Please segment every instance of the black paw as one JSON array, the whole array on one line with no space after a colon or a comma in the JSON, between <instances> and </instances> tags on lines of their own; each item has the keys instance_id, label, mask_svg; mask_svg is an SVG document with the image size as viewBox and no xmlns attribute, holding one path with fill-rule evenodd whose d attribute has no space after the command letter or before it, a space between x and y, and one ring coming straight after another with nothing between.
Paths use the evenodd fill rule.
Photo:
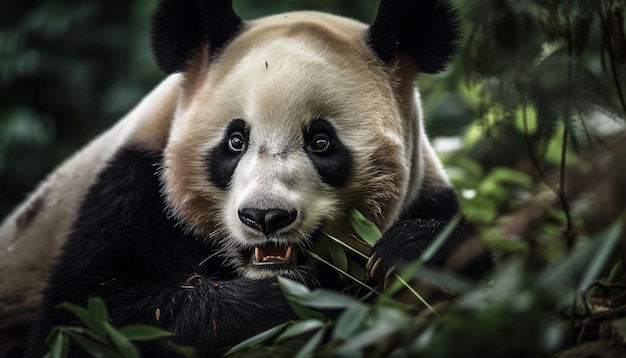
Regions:
<instances>
[{"instance_id":1,"label":"black paw","mask_svg":"<svg viewBox=\"0 0 626 358\"><path fill-rule=\"evenodd\" d=\"M370 258L366 266L368 281L385 288L395 273L401 273L405 267L418 259L449 222L445 220L403 220L394 224L372 248ZM483 242L473 237L476 230L466 222L461 221L434 255L425 264L431 267L449 269L466 277L476 279L484 277L493 267L493 259Z\"/></svg>"}]
</instances>

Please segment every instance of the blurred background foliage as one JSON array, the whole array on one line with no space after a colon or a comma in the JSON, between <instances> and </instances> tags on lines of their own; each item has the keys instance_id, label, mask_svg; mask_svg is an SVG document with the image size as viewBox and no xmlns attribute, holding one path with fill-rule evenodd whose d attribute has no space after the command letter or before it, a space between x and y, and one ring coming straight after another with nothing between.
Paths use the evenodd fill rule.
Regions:
<instances>
[{"instance_id":1,"label":"blurred background foliage","mask_svg":"<svg viewBox=\"0 0 626 358\"><path fill-rule=\"evenodd\" d=\"M551 329L545 331L545 349L540 347L533 354L608 336L626 341L626 335L610 328L600 329L604 323L614 324L626 314L626 290L624 280L624 234L618 230L618 242L606 262L582 261L567 267L604 267L584 295L554 285L561 294L547 296L545 284L540 290L533 288L548 275L544 270L565 257L581 242L603 239L603 232L615 222L623 221L626 196L625 88L626 51L625 0L453 0L459 6L465 35L457 58L444 73L417 78L424 102L427 130L461 198L464 213L481 227L501 265L508 268L494 277L511 283L512 290L497 285L493 295L509 290L509 295L523 294L543 303L539 308L525 302L527 308L515 311L515 319L549 313L569 319L567 339L555 339ZM67 0L32 1L3 1L0 15L0 219L4 216L62 160L120 118L165 76L157 70L149 50L149 20L156 0L82 2ZM235 0L237 13L249 19L282 11L308 9L330 12L371 22L376 12L377 1L327 0ZM564 297L574 297L568 309L558 311ZM537 340L538 330L525 330L528 341ZM509 310L516 307L495 306L485 314ZM533 279L519 271L541 273ZM480 315L477 320L502 327Z\"/></svg>"}]
</instances>

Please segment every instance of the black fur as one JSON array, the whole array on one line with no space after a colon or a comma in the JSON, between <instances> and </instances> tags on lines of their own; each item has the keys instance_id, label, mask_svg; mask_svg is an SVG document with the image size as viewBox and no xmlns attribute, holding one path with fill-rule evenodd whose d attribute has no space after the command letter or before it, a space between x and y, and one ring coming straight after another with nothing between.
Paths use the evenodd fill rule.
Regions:
<instances>
[{"instance_id":1,"label":"black fur","mask_svg":"<svg viewBox=\"0 0 626 358\"><path fill-rule=\"evenodd\" d=\"M0 357L7 358L18 357L22 357L26 349L26 343L25 339L28 335L29 330L31 326L34 313L32 312L24 312L8 317L4 317L0 316ZM16 274L14 271L8 274Z\"/></svg>"},{"instance_id":2,"label":"black fur","mask_svg":"<svg viewBox=\"0 0 626 358\"><path fill-rule=\"evenodd\" d=\"M351 177L352 167L352 159L348 150L339 139L333 126L329 121L322 119L315 119L304 133L304 138L305 150L323 181L328 184L334 187L343 187ZM328 151L323 153L316 153L312 148L312 142L316 134L326 134L330 141L330 146Z\"/></svg>"},{"instance_id":3,"label":"black fur","mask_svg":"<svg viewBox=\"0 0 626 358\"><path fill-rule=\"evenodd\" d=\"M224 190L228 188L232 176L245 149L239 153L233 153L229 148L230 135L235 132L239 132L245 135L245 146L247 146L248 134L248 128L246 122L240 119L235 119L229 124L224 133L221 143L211 150L206 160L207 164L207 173L212 183L218 187Z\"/></svg>"},{"instance_id":4,"label":"black fur","mask_svg":"<svg viewBox=\"0 0 626 358\"><path fill-rule=\"evenodd\" d=\"M54 325L78 325L71 314L54 306L64 301L84 306L90 296L101 296L108 306L112 325L117 327L137 323L153 324L176 333L175 339L178 343L195 347L202 357L215 356L219 350L284 321L295 318L285 299L273 280L251 280L237 277L227 268L221 265L221 259L210 260L201 266L201 262L211 254L210 250L189 234L185 234L166 213L160 194L159 180L156 171L161 160L160 155L132 149L127 149L120 152L100 175L86 197L75 225L49 281L35 327L31 333L28 357L42 357L46 350L42 343ZM173 356L159 342L142 345L142 356ZM85 356L84 352L75 348L71 356ZM155 314L157 307L161 311L158 321ZM187 281L197 273L197 278Z\"/></svg>"},{"instance_id":5,"label":"black fur","mask_svg":"<svg viewBox=\"0 0 626 358\"><path fill-rule=\"evenodd\" d=\"M243 22L235 13L232 7L232 0L209 0L205 1L199 0L162 0L159 4L152 20L151 44L154 55L160 68L167 73L172 73L185 71L189 60L201 50L204 45L208 46L210 55L214 55L224 47L239 32Z\"/></svg>"},{"instance_id":6,"label":"black fur","mask_svg":"<svg viewBox=\"0 0 626 358\"><path fill-rule=\"evenodd\" d=\"M419 258L438 235L446 226L450 220L401 220L394 224L376 243L372 249L373 260L381 260L374 272L370 272L371 280L374 284L382 284L389 271L402 272L403 267ZM465 277L478 280L484 277L493 269L494 263L490 252L482 243L476 242L480 247L474 252L475 247L464 246L469 243L468 239L476 234L475 228L469 223L463 220L455 229L436 253L425 265L432 267L449 269ZM451 256L457 253L457 250L461 250L460 256L464 262L448 262Z\"/></svg>"},{"instance_id":7,"label":"black fur","mask_svg":"<svg viewBox=\"0 0 626 358\"><path fill-rule=\"evenodd\" d=\"M424 188L419 198L401 214L399 219L376 243L372 249L371 255L375 256L374 260L381 260L374 273L370 272L373 283L378 284L384 282L385 276L390 270L401 271L404 266L420 257L437 236L448 224L450 220L459 210L458 198L452 187ZM461 220L454 230L437 252L426 264L431 267L450 269L456 273L469 278L480 279L487 275L494 268L494 261L487 247L477 240L474 246L467 240L477 235L476 229L469 221ZM454 253L466 260L459 268L459 263L447 262Z\"/></svg>"},{"instance_id":8,"label":"black fur","mask_svg":"<svg viewBox=\"0 0 626 358\"><path fill-rule=\"evenodd\" d=\"M427 73L436 73L443 70L457 49L457 43L460 36L459 25L457 14L448 1L442 0L382 0L374 23L370 26L368 39L371 46L381 60L389 65L400 53L408 56L417 66L420 71Z\"/></svg>"},{"instance_id":9,"label":"black fur","mask_svg":"<svg viewBox=\"0 0 626 358\"><path fill-rule=\"evenodd\" d=\"M408 219L419 219L423 220L428 219L435 219L439 220L444 219L448 219L454 216L459 210L459 204L457 196L453 189L450 187L442 187L437 189L429 188L424 188L421 193L419 199L413 202L411 206L402 213L400 217L401 220Z\"/></svg>"}]
</instances>

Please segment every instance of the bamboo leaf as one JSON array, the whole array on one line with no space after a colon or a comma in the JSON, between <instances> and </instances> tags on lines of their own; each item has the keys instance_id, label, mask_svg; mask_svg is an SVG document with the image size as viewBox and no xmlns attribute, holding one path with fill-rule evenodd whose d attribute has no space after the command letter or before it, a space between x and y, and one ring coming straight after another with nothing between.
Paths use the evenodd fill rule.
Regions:
<instances>
[{"instance_id":1,"label":"bamboo leaf","mask_svg":"<svg viewBox=\"0 0 626 358\"><path fill-rule=\"evenodd\" d=\"M592 237L592 241L594 241L598 244L597 251L593 256L590 263L585 271L577 286L578 291L581 292L587 288L599 275L618 241L622 232L623 225L621 220L617 220L613 225Z\"/></svg>"},{"instance_id":2,"label":"bamboo leaf","mask_svg":"<svg viewBox=\"0 0 626 358\"><path fill-rule=\"evenodd\" d=\"M244 341L236 345L226 352L225 355L231 355L235 353L239 352L245 349L253 347L265 342L277 336L281 332L285 330L289 323L287 322L282 324L281 324L247 339Z\"/></svg>"},{"instance_id":3,"label":"bamboo leaf","mask_svg":"<svg viewBox=\"0 0 626 358\"><path fill-rule=\"evenodd\" d=\"M368 307L360 303L356 303L347 308L339 317L336 322L333 332L333 338L336 340L347 340L354 336L362 326L363 322L370 312Z\"/></svg>"},{"instance_id":4,"label":"bamboo leaf","mask_svg":"<svg viewBox=\"0 0 626 358\"><path fill-rule=\"evenodd\" d=\"M294 324L283 332L276 340L277 342L283 340L293 337L301 335L324 327L325 323L319 320L309 319L311 320L306 320L298 322Z\"/></svg>"},{"instance_id":5,"label":"bamboo leaf","mask_svg":"<svg viewBox=\"0 0 626 358\"><path fill-rule=\"evenodd\" d=\"M89 354L96 358L125 358L111 347L106 344L84 336L75 332L68 331L67 333L70 337L74 341Z\"/></svg>"},{"instance_id":6,"label":"bamboo leaf","mask_svg":"<svg viewBox=\"0 0 626 358\"><path fill-rule=\"evenodd\" d=\"M378 342L396 332L406 328L408 321L407 317L402 315L402 311L388 307L376 306L374 319L369 328L352 337L334 352L340 355L349 355L353 353Z\"/></svg>"},{"instance_id":7,"label":"bamboo leaf","mask_svg":"<svg viewBox=\"0 0 626 358\"><path fill-rule=\"evenodd\" d=\"M333 241L329 240L327 247L334 264L338 268L343 271L348 271L348 259L346 254L343 248L339 245Z\"/></svg>"},{"instance_id":8,"label":"bamboo leaf","mask_svg":"<svg viewBox=\"0 0 626 358\"><path fill-rule=\"evenodd\" d=\"M372 222L367 219L356 209L351 209L351 215L349 219L351 225L355 232L364 240L371 245L374 245L379 238L382 237L382 233L380 231Z\"/></svg>"},{"instance_id":9,"label":"bamboo leaf","mask_svg":"<svg viewBox=\"0 0 626 358\"><path fill-rule=\"evenodd\" d=\"M53 332L52 344L49 344L50 350L46 357L53 358L63 358L67 357L68 353L69 345L69 341L68 336L64 334L60 329L55 329Z\"/></svg>"},{"instance_id":10,"label":"bamboo leaf","mask_svg":"<svg viewBox=\"0 0 626 358\"><path fill-rule=\"evenodd\" d=\"M338 292L326 289L316 289L308 294L297 297L297 302L308 307L322 310L325 309L343 309L358 302L355 298Z\"/></svg>"},{"instance_id":11,"label":"bamboo leaf","mask_svg":"<svg viewBox=\"0 0 626 358\"><path fill-rule=\"evenodd\" d=\"M309 357L316 348L321 344L325 331L325 329L320 329L303 347L297 354L294 358L302 358Z\"/></svg>"},{"instance_id":12,"label":"bamboo leaf","mask_svg":"<svg viewBox=\"0 0 626 358\"><path fill-rule=\"evenodd\" d=\"M307 307L301 301L303 297L310 293L310 290L300 283L292 280L281 277L278 278L280 288L287 299L289 304L292 309L300 318L305 320L312 319L316 319L321 321L325 321L325 316L322 314Z\"/></svg>"},{"instance_id":13,"label":"bamboo leaf","mask_svg":"<svg viewBox=\"0 0 626 358\"><path fill-rule=\"evenodd\" d=\"M67 302L63 302L55 307L63 308L68 310L78 317L85 325L95 333L100 336L106 336L106 331L104 327L104 321L98 321L93 315L93 313L86 309L73 304Z\"/></svg>"},{"instance_id":14,"label":"bamboo leaf","mask_svg":"<svg viewBox=\"0 0 626 358\"><path fill-rule=\"evenodd\" d=\"M296 297L299 297L310 293L311 291L306 286L299 282L286 278L282 277L278 277L278 283L280 287L284 294Z\"/></svg>"},{"instance_id":15,"label":"bamboo leaf","mask_svg":"<svg viewBox=\"0 0 626 358\"><path fill-rule=\"evenodd\" d=\"M141 325L131 325L120 328L119 331L124 336L133 341L146 341L158 339L173 336L171 332L147 325Z\"/></svg>"},{"instance_id":16,"label":"bamboo leaf","mask_svg":"<svg viewBox=\"0 0 626 358\"><path fill-rule=\"evenodd\" d=\"M88 299L87 308L91 315L96 322L108 322L108 313L105 305L103 301L100 297L92 297Z\"/></svg>"},{"instance_id":17,"label":"bamboo leaf","mask_svg":"<svg viewBox=\"0 0 626 358\"><path fill-rule=\"evenodd\" d=\"M118 350L124 358L138 358L140 357L139 353L137 349L129 339L123 335L109 324L108 323L105 327L110 338L113 343Z\"/></svg>"},{"instance_id":18,"label":"bamboo leaf","mask_svg":"<svg viewBox=\"0 0 626 358\"><path fill-rule=\"evenodd\" d=\"M588 241L578 245L572 253L561 263L554 267L551 267L541 274L539 284L548 292L561 292L572 290L583 291L600 273L602 269L618 240L622 231L622 222L618 220L608 228L596 234Z\"/></svg>"}]
</instances>

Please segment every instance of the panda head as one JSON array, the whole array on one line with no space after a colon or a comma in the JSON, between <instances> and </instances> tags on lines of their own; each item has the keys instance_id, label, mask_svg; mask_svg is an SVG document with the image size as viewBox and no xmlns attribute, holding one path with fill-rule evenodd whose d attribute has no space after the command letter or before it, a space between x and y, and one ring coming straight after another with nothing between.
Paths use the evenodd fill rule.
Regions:
<instances>
[{"instance_id":1,"label":"panda head","mask_svg":"<svg viewBox=\"0 0 626 358\"><path fill-rule=\"evenodd\" d=\"M340 236L350 232L347 217L354 207L384 230L396 220L402 208L414 199L423 176L420 159L421 108L413 84L416 72L434 73L442 69L454 50L458 31L454 14L446 2L382 0L377 18L371 26L336 16L312 12L286 13L244 23L234 12L230 1L189 1L163 0L153 19L152 45L158 64L168 73L181 72L183 76L178 106L165 150L162 172L163 194L173 217L187 229L217 249L224 261L245 277L260 278L281 275L304 279L311 264L303 253L303 248L320 249L324 233Z\"/></svg>"}]
</instances>

